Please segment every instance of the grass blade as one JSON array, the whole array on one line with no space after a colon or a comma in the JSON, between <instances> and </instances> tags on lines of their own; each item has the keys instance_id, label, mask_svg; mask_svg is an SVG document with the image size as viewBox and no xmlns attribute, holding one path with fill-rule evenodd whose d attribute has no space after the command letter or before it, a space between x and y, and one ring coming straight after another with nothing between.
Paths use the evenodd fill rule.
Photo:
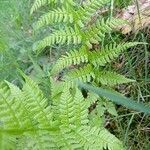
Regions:
<instances>
[{"instance_id":1,"label":"grass blade","mask_svg":"<svg viewBox=\"0 0 150 150\"><path fill-rule=\"evenodd\" d=\"M113 92L99 87L95 87L87 84L81 83L79 83L79 87L80 87L93 92L99 95L99 96L103 96L120 105L127 107L128 109L132 109L138 111L146 113L146 114L150 114L150 107L146 106L145 105L141 103L137 103L131 99L125 97L118 93Z\"/></svg>"}]
</instances>

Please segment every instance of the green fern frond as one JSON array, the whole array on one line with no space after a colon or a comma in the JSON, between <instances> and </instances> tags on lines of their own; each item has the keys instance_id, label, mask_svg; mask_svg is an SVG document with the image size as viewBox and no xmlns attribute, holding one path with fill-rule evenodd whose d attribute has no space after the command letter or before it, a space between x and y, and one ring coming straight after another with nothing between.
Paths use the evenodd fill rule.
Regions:
<instances>
[{"instance_id":1,"label":"green fern frond","mask_svg":"<svg viewBox=\"0 0 150 150\"><path fill-rule=\"evenodd\" d=\"M90 82L92 78L93 80L95 77L95 73L94 75L93 69L91 65L86 65L88 66L80 67L79 69L75 69L71 71L66 75L65 76L64 78L67 80L76 81L77 80L85 82Z\"/></svg>"},{"instance_id":2,"label":"green fern frond","mask_svg":"<svg viewBox=\"0 0 150 150\"><path fill-rule=\"evenodd\" d=\"M70 86L70 84L65 83L65 85L59 101L54 107L54 104L50 105L45 99L37 84L30 79L28 77L24 76L26 82L23 86L23 90L19 90L15 86L9 83L0 83L0 145L0 149L5 150L14 149L18 150L23 149L55 149L57 150L62 149L66 149L66 150L79 148L80 149L87 149L92 150L93 148L100 149L107 148L117 150L119 143L115 137L108 133L104 132L102 128L90 127L88 124L88 106L82 95L81 91L75 87ZM16 89L18 94L13 93ZM51 122L58 122L56 123L52 125ZM49 115L53 113L53 116Z\"/></svg>"},{"instance_id":3,"label":"green fern frond","mask_svg":"<svg viewBox=\"0 0 150 150\"><path fill-rule=\"evenodd\" d=\"M82 127L78 129L75 133L78 137L78 140L84 145L84 149L86 150L90 149L89 150L95 149L93 150L101 150L105 149L112 150L122 150L124 149L122 144L116 137L111 134L105 129L101 129L96 127L82 126Z\"/></svg>"},{"instance_id":4,"label":"green fern frond","mask_svg":"<svg viewBox=\"0 0 150 150\"><path fill-rule=\"evenodd\" d=\"M33 132L27 132L23 134L23 138L20 138L18 141L17 147L16 150L29 149L29 150L34 149L40 149L47 150L52 149L56 150L60 148L58 147L64 146L61 144L60 146L57 141L61 140L60 136L60 132L56 131L40 130Z\"/></svg>"},{"instance_id":5,"label":"green fern frond","mask_svg":"<svg viewBox=\"0 0 150 150\"><path fill-rule=\"evenodd\" d=\"M27 77L25 77L26 81L26 82L23 87L23 94L24 98L25 106L35 119L39 122L39 126L42 127L49 127L53 125L52 118L53 115L50 110L52 109L49 107L48 106L47 108L48 102L46 98L44 98L42 91L38 88L37 84L32 81L32 80Z\"/></svg>"},{"instance_id":6,"label":"green fern frond","mask_svg":"<svg viewBox=\"0 0 150 150\"><path fill-rule=\"evenodd\" d=\"M124 23L124 21L120 19L114 19L116 18L108 19L105 21L103 17L101 20L97 20L97 22L96 23L92 25L87 28L86 29L83 33L82 35L86 45L90 48L92 48L92 44L90 43L99 43L97 42L102 41L105 36L105 34L110 32L114 29L112 28L115 28L120 25Z\"/></svg>"},{"instance_id":7,"label":"green fern frond","mask_svg":"<svg viewBox=\"0 0 150 150\"><path fill-rule=\"evenodd\" d=\"M84 25L88 23L93 15L95 15L96 11L98 11L98 10L102 8L100 7L105 7L106 4L109 4L110 0L91 0L91 1L89 0L88 1L84 1L83 3L83 7L84 13L83 15L83 11L80 11L79 9L78 13L81 12L80 15L81 17L80 18L82 22Z\"/></svg>"},{"instance_id":8,"label":"green fern frond","mask_svg":"<svg viewBox=\"0 0 150 150\"><path fill-rule=\"evenodd\" d=\"M127 78L122 75L118 74L114 72L107 71L103 71L99 72L101 71L96 71L95 74L96 77L95 78L96 82L101 83L103 85L113 86L114 85L126 83L133 82L135 82L135 80L132 80Z\"/></svg>"},{"instance_id":9,"label":"green fern frond","mask_svg":"<svg viewBox=\"0 0 150 150\"><path fill-rule=\"evenodd\" d=\"M77 87L75 91L74 101L75 105L74 108L75 106L74 110L74 114L76 122L75 123L76 126L79 127L83 125L87 125L89 121L88 118L88 104L86 100L84 98L81 92Z\"/></svg>"},{"instance_id":10,"label":"green fern frond","mask_svg":"<svg viewBox=\"0 0 150 150\"><path fill-rule=\"evenodd\" d=\"M13 150L17 150L15 149L17 148L15 143L16 141L16 137L13 135L9 135L11 134L1 132L1 129L0 132L0 149L3 150L11 150L9 149Z\"/></svg>"},{"instance_id":11,"label":"green fern frond","mask_svg":"<svg viewBox=\"0 0 150 150\"><path fill-rule=\"evenodd\" d=\"M125 77L116 73L107 71L102 71L100 66L104 66L105 64L110 62L121 54L122 51L141 43L136 42L122 43L117 45L116 43L105 46L102 47L102 50L95 50L96 48L92 49L94 43L100 44L104 39L107 34L118 28L118 26L126 22L122 20L113 18L109 19L102 19L101 17L97 17L97 21L92 21L93 17L96 15L97 11L103 7L108 6L110 0L88 0L84 2L82 6L81 6L72 0L36 0L31 10L31 14L40 7L46 4L55 3L55 8L48 13L42 16L35 25L35 30L46 25L58 23L60 26L55 26L56 30L53 31L50 36L47 37L37 43L34 48L38 53L47 46L51 47L56 44L74 46L79 47L79 51L75 50L68 52L58 60L55 66L53 67L52 72L54 79L51 83L51 100L49 103L43 95L42 91L38 88L38 85L25 76L25 83L22 90L16 89L8 83L9 86L0 86L0 92L7 95L5 99L0 100L0 108L4 106L8 107L7 103L14 103L20 113L27 112L23 115L23 119L28 123L25 124L20 118L18 114L8 116L8 120L16 120L12 117L18 117L18 122L23 124L16 125L17 129L13 126L16 133L19 126L20 135L26 139L19 138L25 142L24 145L29 144L28 149L61 149L72 150L70 149L101 150L105 149L112 150L123 150L122 143L105 129L103 127L99 128L98 124L91 124L88 114L88 109L94 101L95 102L101 103L103 111L100 116L103 116L106 108L103 102L101 102L98 96L91 94L90 96L87 90L87 98L83 98L84 91L81 92L74 81L79 81L93 83L96 85L107 85L111 86L124 83L133 82L133 80L125 78ZM66 75L62 76L61 81L55 76L62 70L67 67L71 69L72 65L75 68L68 72ZM0 136L2 137L4 132L1 123L6 120L0 118ZM11 113L17 109L11 104L7 110ZM7 116L4 111L0 112L0 117L2 116ZM16 95L9 93L14 93L14 91L18 91ZM18 97L22 97L20 102L17 95L21 95ZM8 92L3 92L8 90ZM112 110L107 110L111 112Z\"/></svg>"},{"instance_id":12,"label":"green fern frond","mask_svg":"<svg viewBox=\"0 0 150 150\"><path fill-rule=\"evenodd\" d=\"M35 12L35 11L43 6L50 4L60 4L60 3L65 5L66 4L75 5L74 1L72 0L35 0L31 8L30 13L30 14L34 14L32 13Z\"/></svg>"},{"instance_id":13,"label":"green fern frond","mask_svg":"<svg viewBox=\"0 0 150 150\"><path fill-rule=\"evenodd\" d=\"M34 27L36 30L44 26L44 25L48 25L54 23L52 24L57 23L65 22L65 23L67 22L72 23L73 21L73 17L71 13L67 12L65 8L63 6L62 8L58 8L51 11L47 13L42 16L41 17L36 23Z\"/></svg>"},{"instance_id":14,"label":"green fern frond","mask_svg":"<svg viewBox=\"0 0 150 150\"><path fill-rule=\"evenodd\" d=\"M115 43L114 44L106 45L102 50L98 51L91 52L90 57L91 60L90 61L95 67L98 66L105 66L106 63L109 63L120 55L122 51L123 51L131 47L135 46L139 44L144 44L140 42L126 42L128 43L123 43L119 44Z\"/></svg>"},{"instance_id":15,"label":"green fern frond","mask_svg":"<svg viewBox=\"0 0 150 150\"><path fill-rule=\"evenodd\" d=\"M62 93L64 85L64 82L58 82L54 80L51 78L50 77L51 85L51 95L53 103L54 102L58 100L56 99L60 99L60 96Z\"/></svg>"},{"instance_id":16,"label":"green fern frond","mask_svg":"<svg viewBox=\"0 0 150 150\"><path fill-rule=\"evenodd\" d=\"M87 51L85 47L81 47L79 51L75 50L69 52L69 54L67 51L66 55L64 55L57 61L52 70L52 75L54 75L58 73L64 68L68 67L72 65L79 65L79 64L88 62L88 58Z\"/></svg>"},{"instance_id":17,"label":"green fern frond","mask_svg":"<svg viewBox=\"0 0 150 150\"><path fill-rule=\"evenodd\" d=\"M60 99L59 106L60 115L61 123L64 125L62 126L68 127L74 124L75 119L73 115L75 114L73 112L72 114L74 107L74 103L73 98L70 92L70 87L66 86L65 86L62 94Z\"/></svg>"},{"instance_id":18,"label":"green fern frond","mask_svg":"<svg viewBox=\"0 0 150 150\"><path fill-rule=\"evenodd\" d=\"M60 113L61 123L62 123L64 127L72 128L76 128L81 126L83 125L87 125L88 121L88 108L87 104L84 100L83 96L80 90L76 88L75 91L71 91L70 86L66 85L68 86L65 86L62 94L60 100L59 105L59 109ZM76 94L73 94L74 93Z\"/></svg>"},{"instance_id":19,"label":"green fern frond","mask_svg":"<svg viewBox=\"0 0 150 150\"><path fill-rule=\"evenodd\" d=\"M6 129L4 128L9 129L20 128L25 127L26 124L30 125L29 120L25 119L25 116L21 113L23 113L23 109L22 111L20 110L22 107L22 101L17 101L17 100L14 96L13 97L9 88L6 84L2 84L3 86L3 88L0 88L0 109L1 107L0 116L0 130L1 128ZM18 111L19 109L20 111L20 112Z\"/></svg>"},{"instance_id":20,"label":"green fern frond","mask_svg":"<svg viewBox=\"0 0 150 150\"><path fill-rule=\"evenodd\" d=\"M11 96L15 98L19 98L19 96L20 96L22 91L16 86L12 84L7 81L4 82L7 83L8 86L10 90Z\"/></svg>"},{"instance_id":21,"label":"green fern frond","mask_svg":"<svg viewBox=\"0 0 150 150\"><path fill-rule=\"evenodd\" d=\"M58 0L35 0L30 11L30 15L31 14L38 9L43 6L47 4L51 4L49 3L54 2Z\"/></svg>"},{"instance_id":22,"label":"green fern frond","mask_svg":"<svg viewBox=\"0 0 150 150\"><path fill-rule=\"evenodd\" d=\"M81 42L81 36L78 32L77 28L73 29L75 28L70 27L66 27L65 29L58 30L52 33L52 35L45 38L37 43L37 46L36 44L34 50L36 51L41 50L41 49L46 47L47 46L51 46L55 44L62 44L60 45L67 44L80 44Z\"/></svg>"}]
</instances>

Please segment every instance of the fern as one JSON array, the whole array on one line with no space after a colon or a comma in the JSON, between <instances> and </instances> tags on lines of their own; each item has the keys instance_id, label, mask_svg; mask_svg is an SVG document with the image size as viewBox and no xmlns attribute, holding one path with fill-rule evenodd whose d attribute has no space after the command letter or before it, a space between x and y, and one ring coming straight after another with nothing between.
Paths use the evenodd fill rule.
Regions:
<instances>
[{"instance_id":1,"label":"fern","mask_svg":"<svg viewBox=\"0 0 150 150\"><path fill-rule=\"evenodd\" d=\"M102 50L92 51L94 52L87 51L85 47L84 47L78 51L71 51L69 54L67 51L67 56L65 55L60 58L55 65L52 70L52 75L56 75L59 72L64 68L74 65L89 64L83 68L81 66L81 69L75 69L73 70L65 76L65 79L74 80L76 79L81 81L88 82L92 81L94 78L94 81L103 84L101 85L106 85L110 86L118 84L126 83L130 82L134 82L134 80L128 79L123 76L118 74L114 72L110 72L102 71L99 69L95 69L98 68L100 66L104 66L105 64L110 62L114 59L119 56L120 53L126 49L127 49L138 44L143 44L139 42L131 42L133 43L127 42L129 43L124 43L117 45L116 43L105 46Z\"/></svg>"},{"instance_id":2,"label":"fern","mask_svg":"<svg viewBox=\"0 0 150 150\"><path fill-rule=\"evenodd\" d=\"M66 83L59 100L55 108L53 104L48 104L48 99L44 98L42 93L38 87L37 84L27 77L25 77L26 81L23 86L22 91L15 86L10 83L0 83L0 137L0 149L4 150L9 149L59 149L73 149L77 148L84 149L100 149L107 148L113 150L119 150L123 149L122 144L118 139L111 134L105 129L89 126L88 112L87 110L88 106L85 99L82 95L81 91L75 87L70 89L70 85ZM17 90L17 96L15 93Z\"/></svg>"},{"instance_id":3,"label":"fern","mask_svg":"<svg viewBox=\"0 0 150 150\"><path fill-rule=\"evenodd\" d=\"M106 85L111 86L124 83L134 82L135 80L128 79L126 78L122 75L120 75L114 72L106 71L101 71L103 72L96 71L95 74L96 81L97 83L101 83L102 85Z\"/></svg>"},{"instance_id":4,"label":"fern","mask_svg":"<svg viewBox=\"0 0 150 150\"><path fill-rule=\"evenodd\" d=\"M35 0L30 11L30 15L31 14L37 10L38 9L45 5L47 5L53 3L55 4L59 2L59 0Z\"/></svg>"},{"instance_id":5,"label":"fern","mask_svg":"<svg viewBox=\"0 0 150 150\"><path fill-rule=\"evenodd\" d=\"M44 26L44 25L48 25L51 24L64 22L64 23L68 22L72 23L73 21L73 17L71 13L70 15L69 11L68 13L64 7L60 8L59 8L52 10L54 11L51 11L48 13L42 16L35 25L34 28L37 29L38 29Z\"/></svg>"},{"instance_id":6,"label":"fern","mask_svg":"<svg viewBox=\"0 0 150 150\"><path fill-rule=\"evenodd\" d=\"M137 42L126 42L128 43L123 43L119 44L115 43L113 44L107 45L100 51L95 51L91 53L90 54L91 63L95 66L105 66L106 63L109 63L120 55L121 53L122 52L127 49L136 45L141 44L143 43Z\"/></svg>"},{"instance_id":7,"label":"fern","mask_svg":"<svg viewBox=\"0 0 150 150\"><path fill-rule=\"evenodd\" d=\"M110 4L109 3L109 0L90 0L92 1L89 0L88 1L84 1L83 4L84 9L81 9L81 12L79 9L78 13L80 14L82 23L83 25L91 20L88 19L91 19L92 16L96 14L94 13L106 5ZM83 16L83 12L84 10L84 14Z\"/></svg>"},{"instance_id":8,"label":"fern","mask_svg":"<svg viewBox=\"0 0 150 150\"><path fill-rule=\"evenodd\" d=\"M46 25L50 24L54 25L56 23L64 23L64 27L58 30L57 29L53 31L53 33L49 36L38 42L34 49L38 52L43 51L41 50L47 46L52 46L56 44L60 44L62 45L66 44L68 45L72 44L76 45L81 43L81 41L83 45L86 45L91 48L91 44L93 43L97 43L100 41L102 41L105 36L105 33L109 33L111 31L119 25L123 24L124 22L123 20L115 19L116 18L108 19L104 19L100 17L97 21L90 26L86 26L90 21L90 17L92 17L96 11L102 7L103 6L108 4L108 0L102 1L104 0L95 0L89 1L89 3L82 6L75 5L75 3L70 0L69 0L62 2L62 7L59 7L43 15L35 24L35 29L37 29ZM33 12L32 8L33 10L35 4L33 4L31 11ZM68 23L69 27L65 27Z\"/></svg>"},{"instance_id":9,"label":"fern","mask_svg":"<svg viewBox=\"0 0 150 150\"><path fill-rule=\"evenodd\" d=\"M114 28L118 26L119 25L123 24L125 22L122 20L117 19L111 18L113 19L107 19L106 21L103 19L99 20L94 24L87 28L88 29L84 31L82 35L83 35L83 40L84 40L86 45L90 48L92 48L92 43L98 43L104 39L106 33L108 33L112 31L113 29Z\"/></svg>"},{"instance_id":10,"label":"fern","mask_svg":"<svg viewBox=\"0 0 150 150\"><path fill-rule=\"evenodd\" d=\"M58 43L63 45L63 44L67 43L68 45L72 43L75 44L80 44L81 42L81 37L78 33L77 28L74 29L70 27L65 27L67 28L57 31L55 31L52 35L45 38L41 41L38 42L36 46L35 44L35 51L39 50L47 46L50 46L54 44L58 44Z\"/></svg>"},{"instance_id":11,"label":"fern","mask_svg":"<svg viewBox=\"0 0 150 150\"><path fill-rule=\"evenodd\" d=\"M78 51L74 50L68 53L67 51L66 55L63 55L56 63L55 67L53 67L52 72L53 76L54 75L58 73L63 69L72 65L79 65L79 64L88 62L88 54L85 47L82 48Z\"/></svg>"},{"instance_id":12,"label":"fern","mask_svg":"<svg viewBox=\"0 0 150 150\"><path fill-rule=\"evenodd\" d=\"M104 7L109 8L109 0L88 0L80 5L76 2L71 0L60 1L61 5L56 2L55 8L42 16L35 24L35 30L50 24L53 29L51 34L43 39L34 44L34 49L35 53L40 53L47 46L52 47L55 45L62 45L74 49L69 51L64 55L60 57L51 70L51 80L52 88L51 92L52 100L52 107L51 109L54 113L50 117L53 121L49 123L53 128L53 124L56 124L57 131L56 135L49 134L49 138L46 138L56 149L96 149L101 150L105 149L114 150L122 150L123 148L119 140L107 131L103 126L102 121L105 117L103 112L107 111L116 116L115 106L112 110L108 108L112 104L107 104L102 98L95 94L94 96L88 91L82 91L85 95L84 98L81 92L82 89L79 90L77 85L78 81L83 82L87 82L97 86L109 86L109 88L115 85L132 82L134 81L116 73L105 69L105 65L116 59L122 52L132 47L142 43L138 42L112 43L105 45L105 37L112 32L116 30L119 25L127 23L123 20L112 18L105 18L101 15L96 14ZM102 113L95 113L87 111L93 103L96 105L95 111L100 107ZM56 79L57 75L65 68L66 69L65 74L61 76L61 81ZM93 48L93 44L97 44L100 48ZM94 114L90 120L89 113ZM31 11L36 10L33 5ZM96 20L92 19L96 16ZM97 114L101 114L98 117ZM46 123L46 118L44 122Z\"/></svg>"},{"instance_id":13,"label":"fern","mask_svg":"<svg viewBox=\"0 0 150 150\"><path fill-rule=\"evenodd\" d=\"M82 63L90 63L96 67L101 66L105 66L106 63L109 63L120 55L121 53L122 52L129 48L134 46L138 44L143 44L139 42L125 42L127 43L123 43L116 45L118 44L114 43L107 45L103 48L99 50L93 51L92 52L88 51L86 47L82 47L79 51L71 51L69 54L68 52L59 59L56 64L53 68L52 70L52 74L56 74L62 70L63 69L72 65L78 65Z\"/></svg>"},{"instance_id":14,"label":"fern","mask_svg":"<svg viewBox=\"0 0 150 150\"><path fill-rule=\"evenodd\" d=\"M95 78L95 74L94 74L92 66L88 65L86 66L83 67L85 68L74 69L74 70L69 72L65 77L66 80L78 81L77 80L85 82L91 82L91 79L94 78Z\"/></svg>"},{"instance_id":15,"label":"fern","mask_svg":"<svg viewBox=\"0 0 150 150\"><path fill-rule=\"evenodd\" d=\"M49 4L52 0L35 0L34 5L33 3L32 7L30 11L30 15L31 14L39 8L45 5L45 4ZM55 0L53 0L53 1L54 1Z\"/></svg>"}]
</instances>

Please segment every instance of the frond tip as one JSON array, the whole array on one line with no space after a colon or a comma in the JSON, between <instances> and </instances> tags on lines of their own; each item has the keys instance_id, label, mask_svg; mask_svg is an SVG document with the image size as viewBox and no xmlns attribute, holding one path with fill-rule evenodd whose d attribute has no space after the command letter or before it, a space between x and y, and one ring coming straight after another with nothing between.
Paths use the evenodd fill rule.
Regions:
<instances>
[{"instance_id":1,"label":"frond tip","mask_svg":"<svg viewBox=\"0 0 150 150\"><path fill-rule=\"evenodd\" d=\"M90 53L90 61L95 67L100 66L105 66L106 63L109 63L120 55L121 53L122 52L128 49L129 48L130 48L139 44L144 44L141 42L125 42L127 43L122 43L120 44L114 43L107 45L99 51L95 51Z\"/></svg>"},{"instance_id":2,"label":"frond tip","mask_svg":"<svg viewBox=\"0 0 150 150\"><path fill-rule=\"evenodd\" d=\"M135 80L132 80L127 78L122 75L118 74L114 72L106 71L101 72L97 71L96 73L95 71L96 80L97 82L102 84L103 85L113 86L119 84L127 83L131 82L135 82Z\"/></svg>"}]
</instances>

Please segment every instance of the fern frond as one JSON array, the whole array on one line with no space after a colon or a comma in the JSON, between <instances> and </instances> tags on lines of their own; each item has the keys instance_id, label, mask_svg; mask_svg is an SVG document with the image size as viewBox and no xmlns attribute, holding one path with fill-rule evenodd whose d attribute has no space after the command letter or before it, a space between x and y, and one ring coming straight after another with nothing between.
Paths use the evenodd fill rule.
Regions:
<instances>
[{"instance_id":1,"label":"fern frond","mask_svg":"<svg viewBox=\"0 0 150 150\"><path fill-rule=\"evenodd\" d=\"M0 131L0 149L3 150L11 150L9 149L14 150L16 150L17 146L16 148L16 137L13 135L9 135L11 134L1 132L1 128Z\"/></svg>"},{"instance_id":2,"label":"fern frond","mask_svg":"<svg viewBox=\"0 0 150 150\"><path fill-rule=\"evenodd\" d=\"M88 27L83 34L83 39L85 40L85 44L90 48L92 48L91 42L92 43L99 43L97 42L102 41L105 36L105 34L111 32L113 29L114 28L124 23L125 22L124 20L112 18L113 19L108 19L105 21L103 17L101 20L96 20L98 21L94 24Z\"/></svg>"},{"instance_id":3,"label":"fern frond","mask_svg":"<svg viewBox=\"0 0 150 150\"><path fill-rule=\"evenodd\" d=\"M96 71L95 74L95 78L96 82L101 83L103 85L113 86L119 84L127 83L131 82L135 82L135 80L132 80L127 78L122 75L118 74L114 72L107 71L103 71L99 72L101 71Z\"/></svg>"},{"instance_id":4,"label":"fern frond","mask_svg":"<svg viewBox=\"0 0 150 150\"><path fill-rule=\"evenodd\" d=\"M54 2L58 0L35 0L30 11L30 15L31 14L38 9L43 6L47 4L51 4L49 3Z\"/></svg>"},{"instance_id":5,"label":"fern frond","mask_svg":"<svg viewBox=\"0 0 150 150\"><path fill-rule=\"evenodd\" d=\"M67 80L76 81L76 80L79 81L77 80L85 82L90 82L92 78L93 80L95 77L95 73L94 75L93 69L91 65L86 65L88 66L80 67L79 69L75 69L69 72L64 78Z\"/></svg>"},{"instance_id":6,"label":"fern frond","mask_svg":"<svg viewBox=\"0 0 150 150\"><path fill-rule=\"evenodd\" d=\"M80 12L80 18L82 22L84 25L89 22L91 18L89 17L93 17L91 16L95 15L96 11L98 11L98 10L102 8L100 7L106 7L104 6L110 2L110 0L87 0L89 1L84 1L83 4L84 14L83 11L79 11L78 10L78 14Z\"/></svg>"},{"instance_id":7,"label":"fern frond","mask_svg":"<svg viewBox=\"0 0 150 150\"><path fill-rule=\"evenodd\" d=\"M22 128L26 126L26 124L31 125L30 122L30 120L26 119L25 120L25 115L23 115L22 102L23 101L17 101L16 97L12 96L11 92L9 88L6 84L2 84L0 85L4 88L0 88L0 109L1 107L0 116L0 130L3 129L7 128L7 129ZM18 111L19 110L21 111Z\"/></svg>"},{"instance_id":8,"label":"fern frond","mask_svg":"<svg viewBox=\"0 0 150 150\"><path fill-rule=\"evenodd\" d=\"M105 133L102 128L90 127L88 124L88 105L84 100L83 96L81 92L77 87L73 87L66 83L65 84L60 100L57 106L52 106L48 105L45 99L37 84L24 75L26 82L24 85L22 90L18 90L15 86L9 83L8 85L5 83L0 83L0 145L0 149L12 150L29 149L66 149L66 150L79 148L80 149L93 149L93 147L97 149L107 148L117 150L118 147L117 142L119 143L115 137L105 131ZM51 118L51 113L52 111L54 114ZM58 122L56 123L52 125L51 122ZM17 89L17 94L10 92L15 92ZM57 110L54 109L57 108Z\"/></svg>"},{"instance_id":9,"label":"fern frond","mask_svg":"<svg viewBox=\"0 0 150 150\"><path fill-rule=\"evenodd\" d=\"M105 66L106 63L109 63L120 55L122 51L123 51L131 47L135 46L139 44L143 44L139 42L126 42L128 43L123 43L119 44L115 43L114 44L106 45L102 50L98 51L91 52L90 57L91 60L90 61L95 67L98 66Z\"/></svg>"},{"instance_id":10,"label":"fern frond","mask_svg":"<svg viewBox=\"0 0 150 150\"><path fill-rule=\"evenodd\" d=\"M7 84L9 88L11 97L14 98L19 98L22 93L22 91L16 86L12 84L7 81L4 82L7 83Z\"/></svg>"},{"instance_id":11,"label":"fern frond","mask_svg":"<svg viewBox=\"0 0 150 150\"><path fill-rule=\"evenodd\" d=\"M31 132L27 132L23 134L23 138L21 138L18 140L18 144L16 150L21 150L25 148L28 149L41 149L45 150L52 149L56 150L59 149L59 146L57 141L61 140L60 135L59 137L60 132L55 131L41 130L37 130L39 131Z\"/></svg>"},{"instance_id":12,"label":"fern frond","mask_svg":"<svg viewBox=\"0 0 150 150\"><path fill-rule=\"evenodd\" d=\"M71 92L70 86L66 85L64 88L59 104L59 108L60 114L61 122L64 128L65 127L72 128L76 128L81 126L83 125L87 125L88 121L88 108L87 104L84 100L83 96L80 90L76 88L75 91L73 88ZM76 94L73 94L74 93Z\"/></svg>"},{"instance_id":13,"label":"fern frond","mask_svg":"<svg viewBox=\"0 0 150 150\"><path fill-rule=\"evenodd\" d=\"M63 6L62 8L58 8L51 11L47 13L42 16L41 17L36 23L34 27L36 29L38 29L44 26L44 25L48 25L54 23L58 23L65 22L65 23L67 22L72 23L73 21L73 17L71 13L67 11L66 10Z\"/></svg>"},{"instance_id":14,"label":"fern frond","mask_svg":"<svg viewBox=\"0 0 150 150\"><path fill-rule=\"evenodd\" d=\"M50 77L51 83L51 93L52 101L56 101L55 100L57 101L57 99L60 99L60 96L63 90L64 84L64 82L57 82L55 81L51 78Z\"/></svg>"},{"instance_id":15,"label":"fern frond","mask_svg":"<svg viewBox=\"0 0 150 150\"><path fill-rule=\"evenodd\" d=\"M45 5L52 4L61 4L59 3L66 5L64 4L75 5L74 1L72 0L35 0L31 8L30 13L30 14L34 14L32 13L34 12L38 9Z\"/></svg>"},{"instance_id":16,"label":"fern frond","mask_svg":"<svg viewBox=\"0 0 150 150\"><path fill-rule=\"evenodd\" d=\"M51 110L50 106L48 107L47 108L48 102L46 98L45 99L42 92L39 88L37 84L33 82L30 78L26 77L25 76L26 82L23 87L23 93L25 105L26 109L31 113L32 117L34 117L39 123L39 127L46 127L44 128L53 126L53 121L52 123L53 115L50 110Z\"/></svg>"},{"instance_id":17,"label":"fern frond","mask_svg":"<svg viewBox=\"0 0 150 150\"><path fill-rule=\"evenodd\" d=\"M65 86L62 94L60 99L59 106L60 116L61 122L63 125L63 127L68 127L74 124L75 119L73 115L75 114L73 112L72 114L74 107L74 103L73 98L70 92L70 87L66 86Z\"/></svg>"},{"instance_id":18,"label":"fern frond","mask_svg":"<svg viewBox=\"0 0 150 150\"><path fill-rule=\"evenodd\" d=\"M82 126L82 127L78 129L75 133L78 138L77 138L80 142L81 143L84 145L84 149L89 150L87 149L92 150L101 150L109 148L107 149L110 150L124 150L123 145L116 137L111 134L105 129L101 129L96 127Z\"/></svg>"},{"instance_id":19,"label":"fern frond","mask_svg":"<svg viewBox=\"0 0 150 150\"><path fill-rule=\"evenodd\" d=\"M62 45L67 43L68 45L71 44L80 44L81 42L81 35L80 35L78 30L76 27L75 29L71 27L65 27L67 28L63 29L53 32L51 36L49 36L38 42L34 49L35 50L37 51L42 49L46 47L47 46L51 46L55 44L60 44Z\"/></svg>"},{"instance_id":20,"label":"fern frond","mask_svg":"<svg viewBox=\"0 0 150 150\"><path fill-rule=\"evenodd\" d=\"M66 53L66 55L64 55L56 62L56 66L55 64L52 70L52 73L53 75L58 73L64 68L68 67L72 65L79 65L79 64L88 62L88 57L87 52L85 47L81 47L79 51L75 50L71 51Z\"/></svg>"},{"instance_id":21,"label":"fern frond","mask_svg":"<svg viewBox=\"0 0 150 150\"><path fill-rule=\"evenodd\" d=\"M87 125L88 121L89 123L88 116L88 104L86 100L84 98L81 92L77 87L75 91L74 101L75 105L74 111L75 121L76 119L75 123L76 127L79 127L83 125Z\"/></svg>"}]
</instances>

